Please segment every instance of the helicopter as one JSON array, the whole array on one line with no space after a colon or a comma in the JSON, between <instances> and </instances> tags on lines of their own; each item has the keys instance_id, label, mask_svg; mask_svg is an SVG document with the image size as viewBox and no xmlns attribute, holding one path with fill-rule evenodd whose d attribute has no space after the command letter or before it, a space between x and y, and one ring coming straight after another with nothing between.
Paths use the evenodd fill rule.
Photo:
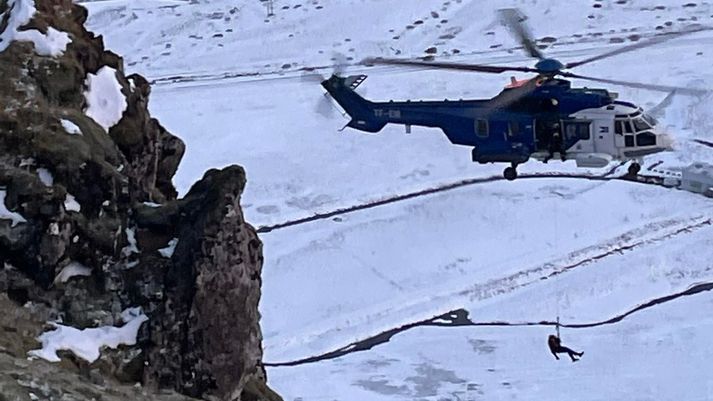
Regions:
<instances>
[{"instance_id":1,"label":"helicopter","mask_svg":"<svg viewBox=\"0 0 713 401\"><path fill-rule=\"evenodd\" d=\"M673 139L660 128L655 118L633 103L617 100L618 95L605 89L575 88L564 77L665 92L670 94L701 95L710 90L630 82L579 75L566 70L659 43L674 38L709 29L699 26L682 31L663 34L582 60L565 64L553 58L547 58L537 46L525 22L526 18L518 9L503 9L498 11L501 23L510 29L529 56L538 59L534 67L501 66L444 62L422 59L369 58L362 62L365 66L384 65L431 69L443 69L498 74L508 71L534 73L534 77L523 80L514 79L494 98L469 100L371 102L354 91L368 77L362 74L342 77L338 72L321 81L321 85L351 119L346 126L360 131L377 133L389 123L405 125L407 134L411 132L411 126L437 127L443 131L451 143L472 147L472 160L481 164L502 162L511 164L503 170L504 179L513 180L517 178L517 166L532 158L546 163L553 157L563 160L574 159L578 167L602 168L614 160L631 161L627 172L634 177L639 173L643 156L672 149Z\"/></svg>"}]
</instances>

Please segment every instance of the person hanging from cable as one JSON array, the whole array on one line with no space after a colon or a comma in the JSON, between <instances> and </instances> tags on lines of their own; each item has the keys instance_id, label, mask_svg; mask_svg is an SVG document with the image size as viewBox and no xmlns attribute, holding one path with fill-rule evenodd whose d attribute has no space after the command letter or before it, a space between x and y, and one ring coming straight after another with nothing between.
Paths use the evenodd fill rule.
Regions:
<instances>
[{"instance_id":1,"label":"person hanging from cable","mask_svg":"<svg viewBox=\"0 0 713 401\"><path fill-rule=\"evenodd\" d=\"M561 341L559 337L555 335L550 335L548 338L548 345L552 353L557 360L560 359L557 353L567 353L573 362L579 360L574 356L581 357L583 354L583 352L577 352L567 347L561 345Z\"/></svg>"},{"instance_id":2,"label":"person hanging from cable","mask_svg":"<svg viewBox=\"0 0 713 401\"><path fill-rule=\"evenodd\" d=\"M556 326L557 334L555 335L550 335L548 338L548 346L550 350L556 359L559 360L558 353L567 353L572 360L573 363L578 360L575 355L581 358L584 352L577 352L567 347L561 345L561 340L559 330L559 317L557 317L557 322Z\"/></svg>"}]
</instances>

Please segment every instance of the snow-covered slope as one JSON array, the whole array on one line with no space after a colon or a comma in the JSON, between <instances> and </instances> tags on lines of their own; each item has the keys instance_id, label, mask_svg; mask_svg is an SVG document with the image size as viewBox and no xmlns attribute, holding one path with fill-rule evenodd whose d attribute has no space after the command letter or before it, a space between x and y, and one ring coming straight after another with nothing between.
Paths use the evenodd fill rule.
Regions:
<instances>
[{"instance_id":1,"label":"snow-covered slope","mask_svg":"<svg viewBox=\"0 0 713 401\"><path fill-rule=\"evenodd\" d=\"M344 123L338 113L328 118L314 112L322 92L318 84L300 78L305 67L329 74L335 51L346 55L349 72L366 72L370 78L358 89L371 99L426 99L491 97L501 89L508 76L356 66L366 56L421 56L432 46L441 59L532 66L509 33L495 21L496 8L520 7L547 54L565 61L584 58L647 37L697 24L713 25L713 5L689 0L553 1L449 1L351 0L275 1L275 16L267 18L264 2L113 0L89 3L91 28L104 35L107 45L125 56L128 71L140 72L155 81L151 111L187 142L187 153L175 181L181 193L207 169L239 162L247 168L248 186L243 200L248 221L264 227L327 212L324 218L263 233L265 260L262 307L266 362L280 363L321 355L397 327L459 309L467 309L473 322L539 322L560 316L564 324L605 321L646 302L712 279L712 200L680 191L613 179L610 169L577 170L572 162L528 163L520 167L521 173L578 174L571 178L537 178L505 182L488 178L500 176L503 166L471 164L469 149L452 146L438 130L415 129L409 137L393 126L374 136L340 129ZM289 400L440 399L705 399L713 397L713 384L705 373L713 353L705 342L713 333L710 319L703 310L711 307L711 293L702 292L634 313L615 324L563 330L564 343L586 350L581 362L555 361L544 346L551 326L416 327L373 349L318 362L267 369L272 385ZM581 74L649 83L713 88L713 32L705 31L582 67ZM691 139L713 140L713 97L675 97L660 119L677 140L676 151L646 159L674 170L695 160L713 162L713 150ZM610 87L624 99L651 108L667 94L635 89ZM451 190L399 200L400 195L470 179L482 180ZM397 196L392 203L345 213L328 213Z\"/></svg>"}]
</instances>

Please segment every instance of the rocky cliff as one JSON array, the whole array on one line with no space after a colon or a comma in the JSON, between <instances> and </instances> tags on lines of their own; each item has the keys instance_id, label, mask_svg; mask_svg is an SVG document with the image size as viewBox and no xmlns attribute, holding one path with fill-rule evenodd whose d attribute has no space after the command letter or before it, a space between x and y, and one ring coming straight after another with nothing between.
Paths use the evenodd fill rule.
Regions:
<instances>
[{"instance_id":1,"label":"rocky cliff","mask_svg":"<svg viewBox=\"0 0 713 401\"><path fill-rule=\"evenodd\" d=\"M232 400L272 400L280 398L267 387L261 363L262 353L258 309L262 260L261 243L252 227L244 221L239 200L245 185L245 172L238 166L210 171L180 200L171 182L184 151L183 143L150 117L147 107L151 87L140 75L125 75L121 57L104 49L102 39L83 29L87 11L69 0L0 0L0 226L0 294L3 316L22 316L31 323L13 331L11 320L0 321L0 365L12 366L18 373L0 378L0 389L19 389L42 382L53 391L17 390L10 399L68 399L50 380L89 386L110 383L140 384L146 398L159 389L169 389L193 397ZM114 349L105 348L96 360L64 344L60 363L24 360L27 352L42 346L33 340L46 328L40 322L54 321L56 334L63 328L87 329L128 326L138 307L141 314L136 341L124 341ZM45 338L43 351L34 355L53 355L46 347L58 341ZM139 394L119 386L116 394Z\"/></svg>"}]
</instances>

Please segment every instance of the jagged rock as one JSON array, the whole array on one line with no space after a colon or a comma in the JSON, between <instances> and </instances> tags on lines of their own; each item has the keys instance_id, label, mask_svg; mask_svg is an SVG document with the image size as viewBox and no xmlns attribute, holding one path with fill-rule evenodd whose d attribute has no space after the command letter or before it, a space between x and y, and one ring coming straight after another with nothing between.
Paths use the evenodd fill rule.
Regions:
<instances>
[{"instance_id":1,"label":"jagged rock","mask_svg":"<svg viewBox=\"0 0 713 401\"><path fill-rule=\"evenodd\" d=\"M171 182L186 148L182 141L165 130L148 112L150 85L141 75L125 76L121 57L104 49L102 39L83 29L87 10L69 0L35 0L36 14L21 30L34 29L46 34L52 30L67 32L71 41L61 55L45 56L30 42L13 41L0 54L0 176L6 209L21 216L23 221L0 219L0 306L22 310L21 305L37 312L34 323L60 319L65 324L80 328L122 324L121 311L139 305L150 319L140 329L136 345L108 351L91 364L66 351L60 365L24 360L29 344L5 346L0 334L0 400L27 399L28 383L39 386L30 390L40 399L68 400L63 388L88 399L155 399L144 390L174 389L196 397L230 400L280 400L269 390L261 363L262 355L258 308L263 248L253 229L243 219L239 201L245 182L245 171L236 166L211 171L181 200ZM101 73L114 80L127 108L110 123L87 112L88 77ZM82 265L89 275L59 279L61 270L72 264ZM113 386L117 382L143 382L139 390L98 391L101 386ZM32 343L43 327L39 323L20 335ZM7 0L0 0L0 13L8 13ZM0 30L8 29L7 18L0 17ZM162 203L160 207L147 206L148 202ZM160 399L183 399L174 395Z\"/></svg>"},{"instance_id":2,"label":"jagged rock","mask_svg":"<svg viewBox=\"0 0 713 401\"><path fill-rule=\"evenodd\" d=\"M195 184L184 198L158 208L144 208L137 214L142 216L138 221L147 229L165 231L171 219L179 219L175 232L178 240L166 278L166 310L161 314L165 319L151 321L151 340L158 345L149 356L148 380L158 384L177 383L183 393L199 396L208 392L227 400L239 399L247 383L263 376L260 364L262 356L258 306L262 257L262 246L253 228L244 221L239 204L240 197L245 185L245 173L241 167L232 166L225 169L208 171L200 182Z\"/></svg>"}]
</instances>

